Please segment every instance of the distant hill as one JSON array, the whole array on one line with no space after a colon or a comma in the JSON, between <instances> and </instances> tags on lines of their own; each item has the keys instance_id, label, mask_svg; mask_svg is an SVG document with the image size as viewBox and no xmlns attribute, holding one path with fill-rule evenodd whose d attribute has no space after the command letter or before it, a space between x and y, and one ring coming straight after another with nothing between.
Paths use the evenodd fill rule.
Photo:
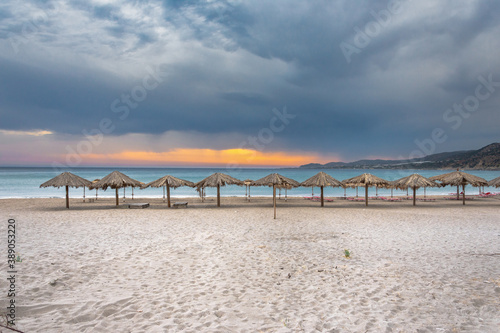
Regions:
<instances>
[{"instance_id":1,"label":"distant hill","mask_svg":"<svg viewBox=\"0 0 500 333\"><path fill-rule=\"evenodd\" d=\"M354 162L332 162L324 164L312 163L300 166L300 168L331 169L454 169L458 168L463 169L475 169L500 170L500 143L493 143L478 150L460 151L440 153L426 156L422 158L418 158L407 160L383 160L379 159L371 160L362 160Z\"/></svg>"}]
</instances>

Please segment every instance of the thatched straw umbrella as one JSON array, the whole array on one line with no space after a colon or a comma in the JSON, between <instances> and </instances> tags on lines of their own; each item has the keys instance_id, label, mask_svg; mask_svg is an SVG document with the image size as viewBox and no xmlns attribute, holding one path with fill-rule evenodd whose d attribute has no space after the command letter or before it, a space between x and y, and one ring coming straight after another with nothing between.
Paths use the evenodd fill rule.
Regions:
<instances>
[{"instance_id":1,"label":"thatched straw umbrella","mask_svg":"<svg viewBox=\"0 0 500 333\"><path fill-rule=\"evenodd\" d=\"M488 186L493 187L498 187L496 188L500 187L500 177L498 177L488 182Z\"/></svg>"},{"instance_id":2,"label":"thatched straw umbrella","mask_svg":"<svg viewBox=\"0 0 500 333\"><path fill-rule=\"evenodd\" d=\"M244 185L244 182L226 174L220 173L214 173L208 177L198 182L194 185L199 191L207 187L217 187L217 206L220 207L220 187L227 185L238 185L240 186Z\"/></svg>"},{"instance_id":3,"label":"thatched straw umbrella","mask_svg":"<svg viewBox=\"0 0 500 333\"><path fill-rule=\"evenodd\" d=\"M274 219L276 219L276 187L297 187L301 184L292 179L288 178L276 173L274 173L267 176L252 182L252 186L273 186L273 199L274 215Z\"/></svg>"},{"instance_id":4,"label":"thatched straw umbrella","mask_svg":"<svg viewBox=\"0 0 500 333\"><path fill-rule=\"evenodd\" d=\"M40 188L51 187L55 187L59 188L64 186L66 190L66 208L70 209L69 208L69 187L76 187L74 188L83 187L90 187L91 182L83 178L73 174L69 172L64 172L59 175L55 177L40 185Z\"/></svg>"},{"instance_id":5,"label":"thatched straw umbrella","mask_svg":"<svg viewBox=\"0 0 500 333\"><path fill-rule=\"evenodd\" d=\"M463 201L463 205L465 205L465 185L471 185L475 187L483 186L487 186L488 182L484 179L480 177L467 173L458 170L453 172L437 176L431 177L430 180L439 181L442 186L450 185L453 186L457 186L457 201L459 198L459 186L462 186Z\"/></svg>"},{"instance_id":6,"label":"thatched straw umbrella","mask_svg":"<svg viewBox=\"0 0 500 333\"><path fill-rule=\"evenodd\" d=\"M321 207L324 207L324 187L330 186L335 187L341 187L345 186L341 182L329 175L324 172L320 172L306 180L300 184L301 186L308 187L320 187L321 189Z\"/></svg>"},{"instance_id":7,"label":"thatched straw umbrella","mask_svg":"<svg viewBox=\"0 0 500 333\"><path fill-rule=\"evenodd\" d=\"M113 171L113 172L104 177L99 181L90 185L90 189L94 189L101 188L105 190L109 187L116 190L116 206L118 206L119 202L118 189L128 187L141 187L142 183L129 177L122 173L118 171Z\"/></svg>"},{"instance_id":8,"label":"thatched straw umbrella","mask_svg":"<svg viewBox=\"0 0 500 333\"><path fill-rule=\"evenodd\" d=\"M345 186L349 187L353 187L364 186L365 188L365 205L368 206L368 186L385 186L390 185L388 181L368 173L366 173L359 176L344 180L342 182Z\"/></svg>"},{"instance_id":9,"label":"thatched straw umbrella","mask_svg":"<svg viewBox=\"0 0 500 333\"><path fill-rule=\"evenodd\" d=\"M430 177L429 180L433 181L437 181L441 182L441 180L454 174L454 172L450 172L452 173L448 173L440 175ZM460 185L457 185L457 200L459 200L460 196ZM458 169L457 170L458 172Z\"/></svg>"},{"instance_id":10,"label":"thatched straw umbrella","mask_svg":"<svg viewBox=\"0 0 500 333\"><path fill-rule=\"evenodd\" d=\"M165 202L165 186L167 191L167 197L168 207L171 207L170 188L177 188L183 186L194 187L194 183L186 180L180 179L170 175L166 175L166 176L146 184L141 187L143 189L150 187L163 187L163 202Z\"/></svg>"},{"instance_id":11,"label":"thatched straw umbrella","mask_svg":"<svg viewBox=\"0 0 500 333\"><path fill-rule=\"evenodd\" d=\"M391 185L395 188L400 189L404 189L413 188L413 206L417 205L416 204L416 190L421 187L438 187L439 185L433 181L429 179L418 174L412 174L412 175L405 177L395 181L391 182Z\"/></svg>"}]
</instances>

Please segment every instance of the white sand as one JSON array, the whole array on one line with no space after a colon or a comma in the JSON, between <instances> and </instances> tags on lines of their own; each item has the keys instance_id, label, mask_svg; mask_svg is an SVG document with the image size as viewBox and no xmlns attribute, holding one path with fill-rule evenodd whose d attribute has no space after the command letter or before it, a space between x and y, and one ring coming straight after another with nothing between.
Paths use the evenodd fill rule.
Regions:
<instances>
[{"instance_id":1,"label":"white sand","mask_svg":"<svg viewBox=\"0 0 500 333\"><path fill-rule=\"evenodd\" d=\"M318 203L298 199L279 201L278 219L273 221L271 200L263 198L247 203L242 198L222 199L222 207L217 210L211 197L204 205L192 198L188 209L168 209L159 200L147 200L153 205L146 209L116 209L110 199L88 204L73 198L71 210L65 210L63 199L0 200L2 247L6 253L7 217L15 217L18 229L17 242L23 262L18 264L17 297L17 329L27 332L357 332L500 332L500 202L499 198L477 199L464 206L455 201L420 202L413 208L410 201L393 203L372 201L367 209L363 203L338 200L321 209ZM7 264L3 259L0 265L3 310L6 306ZM344 258L344 248L351 251L352 259Z\"/></svg>"}]
</instances>

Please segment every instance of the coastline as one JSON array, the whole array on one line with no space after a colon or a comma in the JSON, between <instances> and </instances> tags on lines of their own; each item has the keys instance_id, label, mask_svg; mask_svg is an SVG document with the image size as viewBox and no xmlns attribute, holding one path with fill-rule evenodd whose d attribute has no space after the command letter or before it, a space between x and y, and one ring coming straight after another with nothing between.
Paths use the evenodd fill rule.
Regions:
<instances>
[{"instance_id":1,"label":"coastline","mask_svg":"<svg viewBox=\"0 0 500 333\"><path fill-rule=\"evenodd\" d=\"M251 196L250 201L244 196L221 195L221 210L225 207L239 206L243 208L263 208L272 205L272 196ZM74 208L83 209L102 208L106 206L116 208L114 196L100 196L95 201L95 196L87 195L84 202L83 197L70 197L70 210ZM456 193L451 193L447 195L416 195L417 205L436 206L446 208L448 203L452 207L457 201L462 206L462 195L456 200ZM57 207L56 201L66 210L64 206L65 197L36 198L0 198L0 202L7 202L22 203L29 207ZM384 195L369 195L369 204L386 207L397 206L412 206L412 197L411 192L409 196L401 195L388 196ZM284 195L278 197L277 193L276 198L278 204L282 203L284 207L319 207L319 197L316 193L313 201L302 196ZM334 201L325 201L325 208L332 208L346 206L355 207L366 200L361 191L359 196L324 196L325 200L329 199ZM150 204L150 208L167 208L167 198L157 197L138 196L124 198L119 196L120 208L128 208L127 204L145 202ZM208 196L202 201L200 197L190 196L171 196L171 202L179 201L188 202L188 206L199 208L216 206L217 196ZM482 206L494 206L496 201L500 206L500 194L487 197L482 197L476 194L466 194L466 205L475 204Z\"/></svg>"},{"instance_id":2,"label":"coastline","mask_svg":"<svg viewBox=\"0 0 500 333\"><path fill-rule=\"evenodd\" d=\"M31 197L44 198L65 197L64 188L40 188L40 184L58 175L57 171L51 168L11 168L10 170L0 169L0 198L24 198ZM129 177L147 183L169 174L194 182L199 181L215 172L222 172L239 179L251 179L255 180L277 171L276 169L252 169L230 170L226 169L154 168L118 168ZM347 179L356 176L364 172L369 172L378 177L388 180L395 180L418 171L423 177L430 177L444 173L444 171L434 170L429 171L421 170L378 170L374 169L350 170L343 170L327 171L330 175L339 180ZM99 179L114 170L113 168L82 168L70 169L75 174L89 180ZM305 170L299 169L280 169L279 172L286 177L302 182L321 170L312 169ZM142 189L134 188L134 197L148 198L146 197L160 198L163 192L161 188L152 188ZM244 187L230 185L221 189L221 197L239 196L243 197L246 191ZM181 187L170 193L174 196L188 198L197 196L197 192L193 189L188 187ZM427 188L427 195L446 195L456 190L450 186L445 188ZM251 195L271 197L272 189L264 187L251 187ZM298 187L287 192L291 196L307 196L312 194L311 188ZM498 177L498 172L488 171L475 171L471 174L490 180ZM325 196L342 197L345 191L341 188L325 188ZM83 188L69 188L70 196L76 198L83 197ZM114 197L114 191L106 191L98 190L98 196ZM465 194L478 194L479 189L467 185ZM380 195L390 196L391 191L387 189L377 189ZM217 189L207 188L207 195L215 195ZM86 189L86 197L95 196L95 191ZM355 189L348 188L347 193L348 197L356 194ZM485 188L485 192L498 192L498 188ZM394 190L394 195L402 195L407 191ZM129 198L132 192L131 188L126 188L126 194ZM374 196L376 192L375 188L370 188L370 196ZM425 189L420 189L416 195L423 195ZM318 193L320 188L314 188L314 194ZM119 190L120 198L124 190Z\"/></svg>"}]
</instances>

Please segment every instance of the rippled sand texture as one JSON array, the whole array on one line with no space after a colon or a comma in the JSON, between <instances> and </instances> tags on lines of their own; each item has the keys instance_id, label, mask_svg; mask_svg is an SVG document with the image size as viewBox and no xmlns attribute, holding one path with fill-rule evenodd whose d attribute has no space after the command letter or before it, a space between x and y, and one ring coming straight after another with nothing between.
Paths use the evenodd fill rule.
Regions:
<instances>
[{"instance_id":1,"label":"rippled sand texture","mask_svg":"<svg viewBox=\"0 0 500 333\"><path fill-rule=\"evenodd\" d=\"M23 259L18 265L17 328L28 332L372 332L500 332L500 200L493 198L468 202L465 207L458 202L431 202L412 207L411 202L395 203L373 201L367 209L361 203L336 200L322 208L315 203L299 199L279 202L278 219L273 221L271 200L262 198L249 203L240 198L223 199L221 208L214 207L214 199L202 204L191 198L188 209L168 209L159 200L146 209L114 209L111 200L85 204L72 199L72 209L66 210L62 199L0 200L1 234L6 235L7 216L15 217L18 228L18 249ZM7 263L2 261L0 268L6 277ZM8 282L2 277L0 287L5 290ZM344 249L350 250L351 259L344 258ZM1 306L5 309L7 299L4 292Z\"/></svg>"}]
</instances>

